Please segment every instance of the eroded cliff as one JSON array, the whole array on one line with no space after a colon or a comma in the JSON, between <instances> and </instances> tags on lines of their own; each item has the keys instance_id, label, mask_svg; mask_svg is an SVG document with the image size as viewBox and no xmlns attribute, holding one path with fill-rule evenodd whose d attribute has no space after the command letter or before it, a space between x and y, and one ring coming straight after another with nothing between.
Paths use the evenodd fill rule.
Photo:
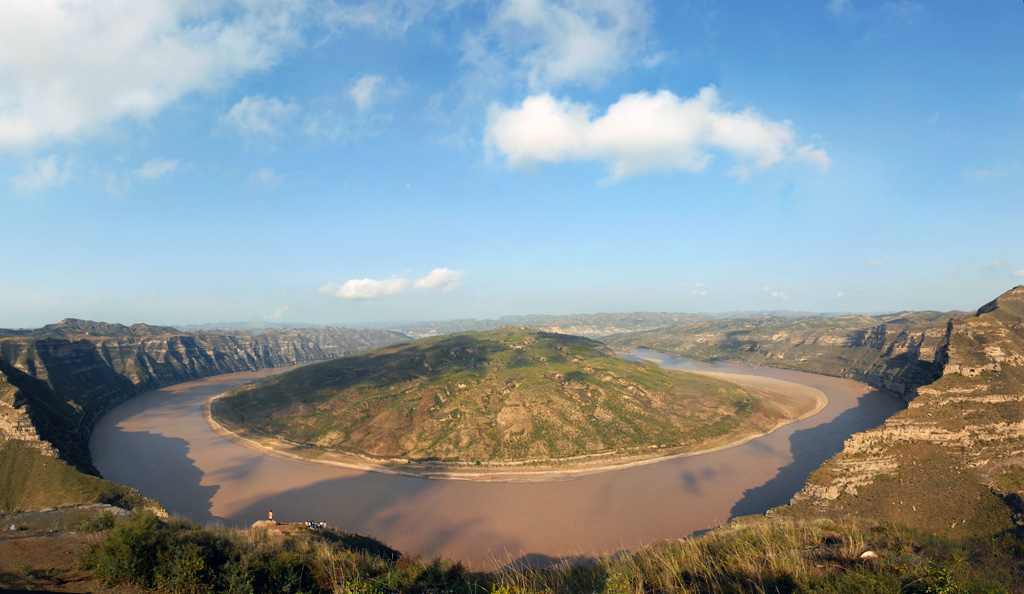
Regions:
<instances>
[{"instance_id":1,"label":"eroded cliff","mask_svg":"<svg viewBox=\"0 0 1024 594\"><path fill-rule=\"evenodd\" d=\"M696 322L649 331L612 336L605 341L618 348L646 347L660 352L704 360L733 360L756 366L768 365L855 379L899 395L907 401L915 399L917 387L931 382L941 375L948 319L959 312L905 312L882 316L859 316L782 318L770 316L758 318L737 318Z\"/></svg>"},{"instance_id":2,"label":"eroded cliff","mask_svg":"<svg viewBox=\"0 0 1024 594\"><path fill-rule=\"evenodd\" d=\"M814 473L792 504L795 509L842 512L888 518L935 531L968 532L976 525L995 522L1007 512L994 505L992 492L1001 495L1012 511L1024 511L1020 504L1024 488L1024 286L1019 286L980 308L975 315L955 318L948 323L940 378L917 389L918 396L903 410L878 428L850 437L843 450Z\"/></svg>"},{"instance_id":3,"label":"eroded cliff","mask_svg":"<svg viewBox=\"0 0 1024 594\"><path fill-rule=\"evenodd\" d=\"M81 470L95 472L88 451L88 439L95 421L112 407L143 391L211 375L321 361L405 340L406 336L392 331L337 328L267 330L259 333L246 331L181 333L171 328L142 325L126 326L70 319L32 331L4 331L6 338L0 338L0 439L24 441L43 452L58 455Z\"/></svg>"}]
</instances>

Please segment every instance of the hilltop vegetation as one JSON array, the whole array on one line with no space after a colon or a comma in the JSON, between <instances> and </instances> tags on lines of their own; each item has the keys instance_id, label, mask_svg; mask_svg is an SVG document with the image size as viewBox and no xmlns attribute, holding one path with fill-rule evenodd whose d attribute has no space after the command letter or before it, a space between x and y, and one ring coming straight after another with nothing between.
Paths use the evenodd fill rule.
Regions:
<instances>
[{"instance_id":1,"label":"hilltop vegetation","mask_svg":"<svg viewBox=\"0 0 1024 594\"><path fill-rule=\"evenodd\" d=\"M280 437L291 442L385 459L480 464L560 460L596 454L648 454L706 448L775 426L787 412L767 398L759 398L735 384L693 374L666 370L617 358L605 345L589 339L509 327L495 331L424 339L303 368L239 388L213 405L214 418L234 429Z\"/></svg>"}]
</instances>

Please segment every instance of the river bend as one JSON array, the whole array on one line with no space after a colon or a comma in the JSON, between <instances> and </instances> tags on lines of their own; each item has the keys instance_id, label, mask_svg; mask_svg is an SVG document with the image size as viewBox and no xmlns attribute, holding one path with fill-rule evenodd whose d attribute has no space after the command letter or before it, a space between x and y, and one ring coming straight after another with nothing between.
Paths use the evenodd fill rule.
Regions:
<instances>
[{"instance_id":1,"label":"river bend","mask_svg":"<svg viewBox=\"0 0 1024 594\"><path fill-rule=\"evenodd\" d=\"M730 517L758 513L788 502L815 468L840 449L849 435L874 427L905 406L897 397L854 381L787 370L706 363L672 358L650 351L636 351L639 357L658 360L665 368L759 375L804 384L824 391L830 402L819 414L733 448L557 482L535 483L490 483L426 479L328 467L267 456L229 442L214 433L201 416L204 401L251 380L284 371L277 369L221 375L145 393L108 412L97 425L89 442L94 463L106 479L133 487L162 503L170 513L201 522L217 521L244 526L265 518L271 509L277 521L324 521L343 530L371 535L406 553L459 559L475 569L492 569L521 558L541 564L559 558L629 550L660 539L681 537L725 523Z\"/></svg>"}]
</instances>

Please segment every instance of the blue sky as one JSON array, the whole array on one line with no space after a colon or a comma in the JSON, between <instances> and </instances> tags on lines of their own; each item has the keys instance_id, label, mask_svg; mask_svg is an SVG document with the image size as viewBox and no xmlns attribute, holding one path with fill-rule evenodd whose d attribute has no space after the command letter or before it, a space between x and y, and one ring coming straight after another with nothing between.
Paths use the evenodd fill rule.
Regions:
<instances>
[{"instance_id":1,"label":"blue sky","mask_svg":"<svg viewBox=\"0 0 1024 594\"><path fill-rule=\"evenodd\" d=\"M285 0L17 0L0 4L0 189L7 264L0 280L0 327L32 327L71 317L130 323L182 324L240 320L348 324L543 313L769 310L881 312L908 309L972 309L1024 280L1024 65L1024 6L1017 2L832 0L760 2L577 0Z\"/></svg>"}]
</instances>

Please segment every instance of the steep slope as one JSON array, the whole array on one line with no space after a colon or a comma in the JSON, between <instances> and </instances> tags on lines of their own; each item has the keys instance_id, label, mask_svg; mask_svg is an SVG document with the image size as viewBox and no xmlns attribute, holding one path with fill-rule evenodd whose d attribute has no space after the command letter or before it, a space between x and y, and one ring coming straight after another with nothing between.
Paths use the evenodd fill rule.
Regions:
<instances>
[{"instance_id":1,"label":"steep slope","mask_svg":"<svg viewBox=\"0 0 1024 594\"><path fill-rule=\"evenodd\" d=\"M858 316L786 318L771 317L713 320L680 325L644 332L615 335L605 339L608 344L619 349L643 347L665 353L705 360L734 360L757 366L768 365L855 379L897 394L909 401L916 397L916 387L929 383L940 375L942 362L937 359L943 349L948 319L960 312L905 312L883 316Z\"/></svg>"},{"instance_id":2,"label":"steep slope","mask_svg":"<svg viewBox=\"0 0 1024 594\"><path fill-rule=\"evenodd\" d=\"M656 455L699 449L771 428L786 418L787 411L773 399L756 395L737 385L707 377L639 364L618 358L605 345L585 338L507 327L499 330L420 340L304 368L242 387L214 405L213 416L232 427L330 450L401 461L482 464L564 461L587 456Z\"/></svg>"},{"instance_id":3,"label":"steep slope","mask_svg":"<svg viewBox=\"0 0 1024 594\"><path fill-rule=\"evenodd\" d=\"M32 331L16 331L20 334L0 339L0 437L27 442L46 454L59 454L62 459L87 472L95 473L88 452L88 438L95 421L112 407L141 392L192 379L224 373L315 362L403 340L404 336L395 332L333 328L305 330L269 330L261 333L245 332L209 332L181 333L169 328L142 325L126 326L70 319Z\"/></svg>"},{"instance_id":4,"label":"steep slope","mask_svg":"<svg viewBox=\"0 0 1024 594\"><path fill-rule=\"evenodd\" d=\"M979 309L976 315L952 319L948 325L941 378L917 389L918 396L909 407L876 429L851 437L843 451L814 473L792 505L797 511L857 514L892 519L940 533L992 532L994 526L1010 527L1009 509L1021 512L1021 497L1024 492L1024 286L1016 287ZM1007 509L992 492L1002 495Z\"/></svg>"}]
</instances>

